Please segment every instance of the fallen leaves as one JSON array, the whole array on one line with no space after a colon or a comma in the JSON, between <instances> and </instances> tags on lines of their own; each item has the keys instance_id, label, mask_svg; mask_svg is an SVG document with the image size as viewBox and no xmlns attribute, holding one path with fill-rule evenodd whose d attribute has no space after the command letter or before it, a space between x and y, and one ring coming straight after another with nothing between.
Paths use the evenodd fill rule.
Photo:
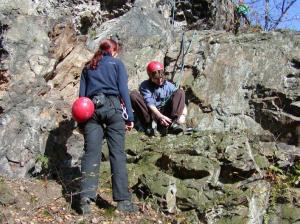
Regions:
<instances>
[{"instance_id":1,"label":"fallen leaves","mask_svg":"<svg viewBox=\"0 0 300 224\"><path fill-rule=\"evenodd\" d=\"M99 189L98 193L106 200L110 207L106 208L100 208L94 202L92 205L92 214L84 216L78 214L72 209L70 204L63 195L62 187L56 182L51 180L47 180L47 187L45 190L45 185L43 181L35 179L10 180L0 176L1 180L5 182L10 192L15 198L15 204L4 206L0 206L0 222L4 224L12 223L19 224L85 224L90 223L95 224L99 223L104 224L125 224L150 223L171 223L172 219L166 216L162 213L152 208L150 203L135 201L140 209L140 212L136 214L127 214L121 213L115 210L116 203L111 200L111 188L105 188Z\"/></svg>"}]
</instances>

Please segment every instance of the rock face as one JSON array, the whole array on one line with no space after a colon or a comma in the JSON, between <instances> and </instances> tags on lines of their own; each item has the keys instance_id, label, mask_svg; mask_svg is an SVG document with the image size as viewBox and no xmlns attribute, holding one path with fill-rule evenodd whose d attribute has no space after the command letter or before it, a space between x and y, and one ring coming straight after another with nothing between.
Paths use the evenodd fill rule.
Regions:
<instances>
[{"instance_id":1,"label":"rock face","mask_svg":"<svg viewBox=\"0 0 300 224\"><path fill-rule=\"evenodd\" d=\"M165 211L173 212L177 209L187 211L193 222L226 223L229 219L235 223L261 223L266 216L276 224L282 220L297 221L299 217L288 209L291 204L298 209L299 205L295 201L282 195L283 204L276 205L267 202L278 199L274 195L280 195L266 179L273 164L281 171L292 167L299 156L300 132L300 57L299 33L288 31L245 33L237 35L227 32L232 27L234 6L231 1L207 0L174 2L158 0L114 1L86 1L28 0L16 1L12 0L3 2L0 13L0 173L15 177L37 175L47 168L47 172L69 178L78 171L83 145L83 139L70 115L71 104L78 95L79 79L83 65L89 60L103 38L111 37L123 44L120 56L128 69L130 89L136 89L141 81L147 78L145 67L150 60L159 60L164 62L169 78L184 88L187 96L188 124L198 132L188 135L147 138L136 133L128 135L126 148L132 188L139 197L152 199ZM299 197L297 190L292 190L293 199ZM281 217L273 217L274 211ZM105 160L102 166L107 167Z\"/></svg>"},{"instance_id":2,"label":"rock face","mask_svg":"<svg viewBox=\"0 0 300 224\"><path fill-rule=\"evenodd\" d=\"M263 129L269 131L283 139L289 134L291 138L287 141L291 144L297 144L296 128L299 123L299 112L295 105L299 98L299 60L297 56L300 52L299 43L299 34L287 32L259 33L250 33L237 36L231 35L225 32L204 32L188 31L183 37L178 37L174 44L169 48L166 57L169 64L168 70L174 81L178 82L186 88L189 94L191 124L195 122L199 129L210 129L218 131L237 129L246 129L251 130L255 133L259 132L263 133ZM183 57L179 47L182 42L185 46L186 51Z\"/></svg>"}]
</instances>

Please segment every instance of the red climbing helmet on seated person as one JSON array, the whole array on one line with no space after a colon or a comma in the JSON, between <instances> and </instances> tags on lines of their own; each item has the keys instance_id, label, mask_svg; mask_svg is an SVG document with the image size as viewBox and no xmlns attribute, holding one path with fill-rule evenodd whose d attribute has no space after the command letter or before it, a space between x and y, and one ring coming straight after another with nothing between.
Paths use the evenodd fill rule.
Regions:
<instances>
[{"instance_id":1,"label":"red climbing helmet on seated person","mask_svg":"<svg viewBox=\"0 0 300 224\"><path fill-rule=\"evenodd\" d=\"M91 118L94 112L94 103L89 98L85 97L78 97L74 102L72 106L72 113L73 119L79 123L81 123L86 121Z\"/></svg>"},{"instance_id":2,"label":"red climbing helmet on seated person","mask_svg":"<svg viewBox=\"0 0 300 224\"><path fill-rule=\"evenodd\" d=\"M147 67L147 71L148 75L150 75L154 72L164 70L164 68L163 64L157 61L150 61L152 62L148 63Z\"/></svg>"}]
</instances>

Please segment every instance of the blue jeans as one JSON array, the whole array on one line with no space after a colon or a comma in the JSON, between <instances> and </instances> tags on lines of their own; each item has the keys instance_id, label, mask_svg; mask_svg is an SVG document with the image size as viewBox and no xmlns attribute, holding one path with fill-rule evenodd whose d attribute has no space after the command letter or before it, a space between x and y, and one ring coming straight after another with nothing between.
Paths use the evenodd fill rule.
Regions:
<instances>
[{"instance_id":1,"label":"blue jeans","mask_svg":"<svg viewBox=\"0 0 300 224\"><path fill-rule=\"evenodd\" d=\"M128 190L128 177L126 165L126 155L124 151L125 137L125 124L122 116L122 112L119 99L115 96L108 96L105 105L99 108L95 109L95 112L92 118L88 120L84 127L84 150L85 152L82 158L81 165L82 178L81 183L81 198L86 197L95 200L98 187L102 144L105 133L109 150L109 156L111 168L112 184L113 200L115 201L130 200L130 194Z\"/></svg>"}]
</instances>

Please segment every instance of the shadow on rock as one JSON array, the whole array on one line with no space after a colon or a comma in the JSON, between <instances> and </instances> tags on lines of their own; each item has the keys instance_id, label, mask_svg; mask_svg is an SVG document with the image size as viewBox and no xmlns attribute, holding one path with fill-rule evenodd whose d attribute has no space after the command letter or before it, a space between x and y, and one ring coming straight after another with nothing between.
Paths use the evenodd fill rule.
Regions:
<instances>
[{"instance_id":1,"label":"shadow on rock","mask_svg":"<svg viewBox=\"0 0 300 224\"><path fill-rule=\"evenodd\" d=\"M71 136L75 127L75 123L74 120L65 120L60 122L58 127L50 132L48 137L44 155L48 160L48 167L46 175L50 178L55 179L62 187L63 191L63 195L68 202L72 203L72 204L78 200L79 184L81 175L79 166L72 166L72 156L68 153L67 148L67 141Z\"/></svg>"},{"instance_id":2,"label":"shadow on rock","mask_svg":"<svg viewBox=\"0 0 300 224\"><path fill-rule=\"evenodd\" d=\"M101 209L111 209L116 208L106 200L103 198L98 194L95 202L97 206Z\"/></svg>"}]
</instances>

